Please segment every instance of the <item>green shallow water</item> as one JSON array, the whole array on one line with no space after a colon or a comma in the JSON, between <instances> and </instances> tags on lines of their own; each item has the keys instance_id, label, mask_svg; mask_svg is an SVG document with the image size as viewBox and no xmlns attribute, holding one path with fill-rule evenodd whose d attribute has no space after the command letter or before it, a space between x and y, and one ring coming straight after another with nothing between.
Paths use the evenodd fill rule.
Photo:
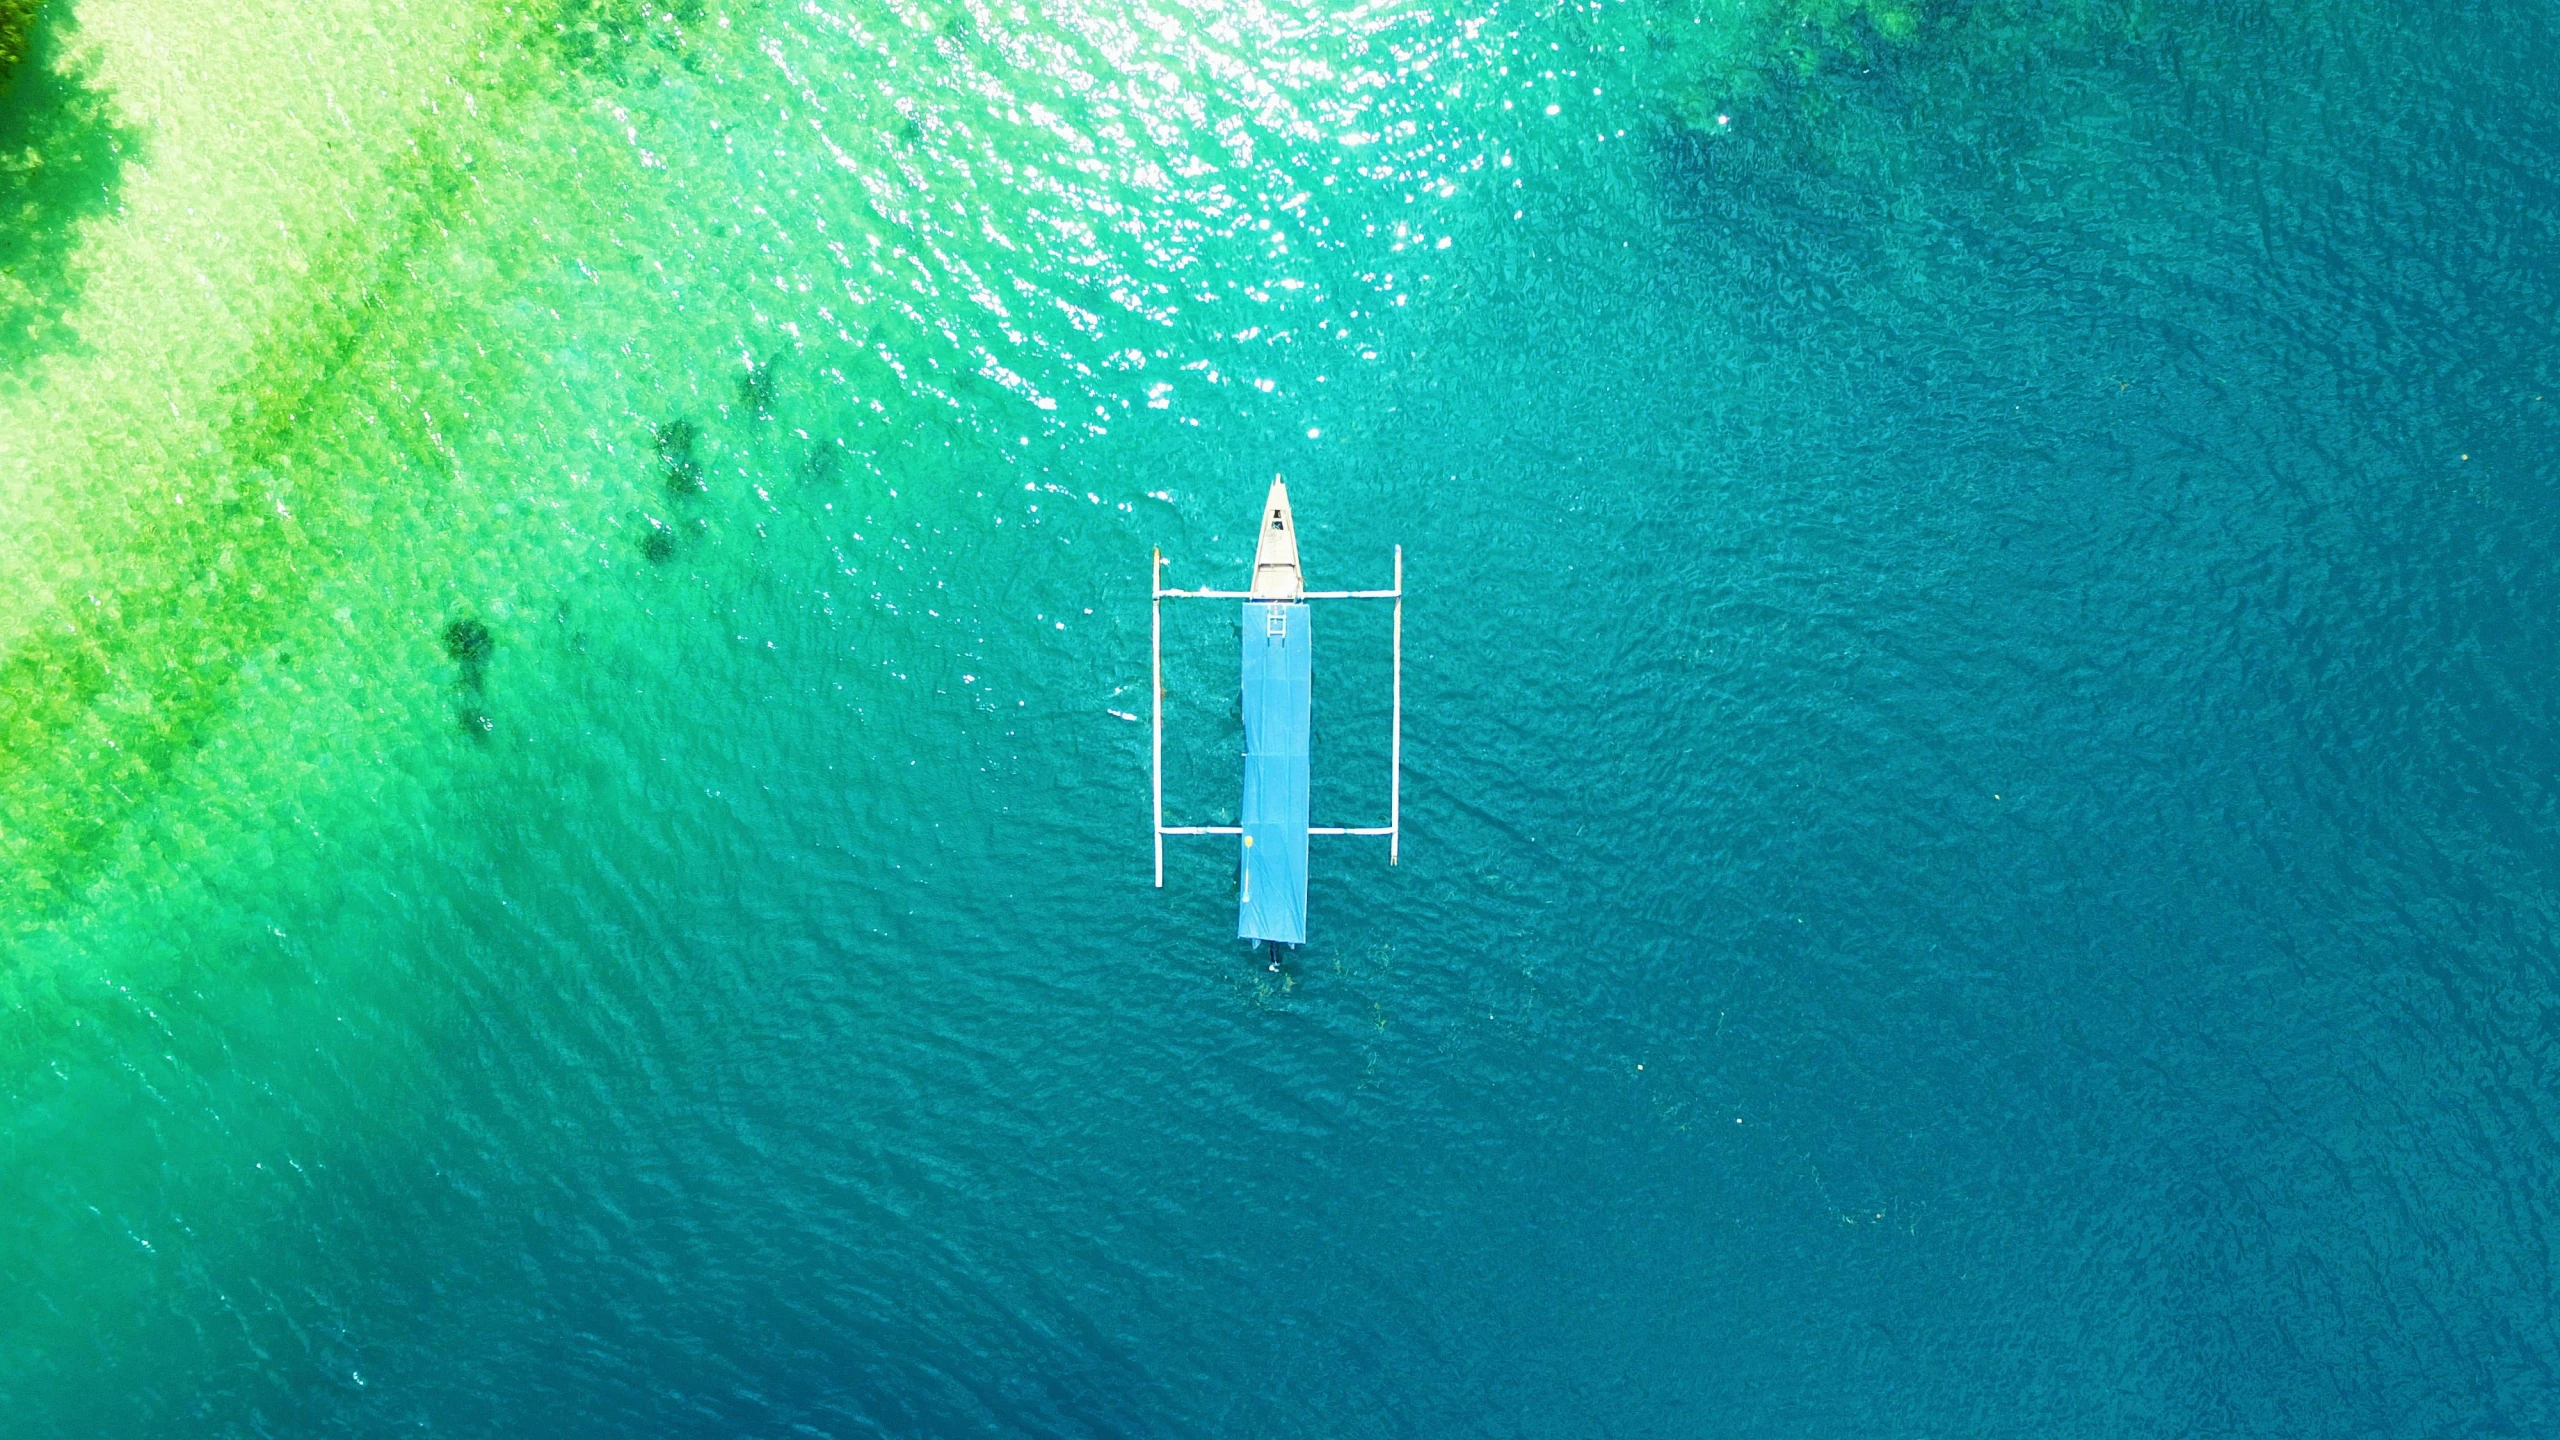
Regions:
<instances>
[{"instance_id":1,"label":"green shallow water","mask_svg":"<svg viewBox=\"0 0 2560 1440\"><path fill-rule=\"evenodd\" d=\"M0 761L0 1397L24 1434L652 1433L2515 1433L2560 1413L2550 1293L2554 373L2560 35L2531 7L1673 3L1592 5L165 5L53 3L1 108ZM1145 580L1232 585L1271 474L1289 476L1313 584L1378 585L1407 547L1405 854L1317 841L1310 945L1276 971L1234 943L1232 853L1176 839L1163 892L1148 887ZM1167 615L1167 804L1179 821L1234 819L1233 616L1206 604ZM1375 823L1386 766L1385 615L1327 612L1317 683L1318 823Z\"/></svg>"}]
</instances>

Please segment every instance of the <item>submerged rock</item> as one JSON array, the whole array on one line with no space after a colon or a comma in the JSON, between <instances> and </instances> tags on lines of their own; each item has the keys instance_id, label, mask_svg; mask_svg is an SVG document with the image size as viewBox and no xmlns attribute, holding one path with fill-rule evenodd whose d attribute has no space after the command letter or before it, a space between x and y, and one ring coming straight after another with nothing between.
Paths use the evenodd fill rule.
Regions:
<instances>
[{"instance_id":1,"label":"submerged rock","mask_svg":"<svg viewBox=\"0 0 2560 1440\"><path fill-rule=\"evenodd\" d=\"M784 352L777 351L773 357L761 362L750 357L746 363L746 373L738 382L739 398L746 409L756 418L770 418L775 392L775 369Z\"/></svg>"},{"instance_id":2,"label":"submerged rock","mask_svg":"<svg viewBox=\"0 0 2560 1440\"><path fill-rule=\"evenodd\" d=\"M26 58L39 0L0 0L0 84L4 84L8 78Z\"/></svg>"},{"instance_id":3,"label":"submerged rock","mask_svg":"<svg viewBox=\"0 0 2560 1440\"><path fill-rule=\"evenodd\" d=\"M443 631L443 643L449 657L465 664L484 663L493 652L494 640L486 625L473 618L464 617L452 621Z\"/></svg>"},{"instance_id":4,"label":"submerged rock","mask_svg":"<svg viewBox=\"0 0 2560 1440\"><path fill-rule=\"evenodd\" d=\"M697 432L691 421L679 418L661 424L655 431L655 444L661 468L662 482L669 496L682 497L700 493L706 488L693 453Z\"/></svg>"},{"instance_id":5,"label":"submerged rock","mask_svg":"<svg viewBox=\"0 0 2560 1440\"><path fill-rule=\"evenodd\" d=\"M445 652L459 666L461 683L475 693L484 687L485 667L494 652L494 639L486 626L474 618L463 617L449 623L442 635Z\"/></svg>"},{"instance_id":6,"label":"submerged rock","mask_svg":"<svg viewBox=\"0 0 2560 1440\"><path fill-rule=\"evenodd\" d=\"M75 261L89 216L116 212L126 160L140 153L142 133L117 123L118 106L100 84L97 52L78 42L73 0L0 0L0 369L13 368L35 354L69 346L77 340L68 315L85 276Z\"/></svg>"}]
</instances>

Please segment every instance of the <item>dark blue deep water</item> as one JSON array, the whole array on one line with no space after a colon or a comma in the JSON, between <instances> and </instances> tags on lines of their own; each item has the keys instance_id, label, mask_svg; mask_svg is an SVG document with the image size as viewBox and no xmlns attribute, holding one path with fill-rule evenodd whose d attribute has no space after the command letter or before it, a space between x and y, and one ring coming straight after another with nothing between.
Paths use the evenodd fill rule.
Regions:
<instances>
[{"instance_id":1,"label":"dark blue deep water","mask_svg":"<svg viewBox=\"0 0 2560 1440\"><path fill-rule=\"evenodd\" d=\"M2560 9L2520 0L2440 6L2192 1L2043 10L1992 5L1735 7L1807 42L1754 69L1654 38L1721 10L1380 10L1377 29L1510 109L1388 80L1463 187L1443 197L1322 143L1282 158L1314 256L1292 348L1240 360L1217 283L1270 257L1219 250L1153 371L1088 371L1105 425L1052 429L993 382L935 391L913 353L885 409L828 396L825 327L718 267L731 230L634 223L619 252L701 267L702 323L745 327L725 357L632 359L622 326L500 266L476 272L493 325L559 325L521 393L610 384L698 394L712 519L670 562L616 539L614 579L519 587L484 688L494 731L389 752L424 788L249 867L181 855L179 898L46 910L21 947L50 998L13 1001L0 1184L0 1435L2520 1437L2560 1431L2560 108ZM1406 546L1404 842L1316 841L1310 944L1275 971L1234 941L1230 842L1175 839L1164 891L1148 884L1146 709L1149 549L1177 584L1240 585L1254 503L1286 472L1314 585L1378 585ZM748 103L780 54L813 89L841 32L752 5L695 75L629 86L634 128L741 100L727 136L633 174L709 214L785 213L856 168ZM1375 824L1385 779L1385 614L1318 613L1317 822ZM1233 818L1232 614L1197 601L1168 609L1168 818ZM795 439L756 440L735 354L793 346L771 423L823 439L870 425L822 510ZM1187 356L1278 384L1142 399ZM1007 253L1052 294L1087 284L1036 230ZM647 404L627 432L602 432L649 487Z\"/></svg>"}]
</instances>

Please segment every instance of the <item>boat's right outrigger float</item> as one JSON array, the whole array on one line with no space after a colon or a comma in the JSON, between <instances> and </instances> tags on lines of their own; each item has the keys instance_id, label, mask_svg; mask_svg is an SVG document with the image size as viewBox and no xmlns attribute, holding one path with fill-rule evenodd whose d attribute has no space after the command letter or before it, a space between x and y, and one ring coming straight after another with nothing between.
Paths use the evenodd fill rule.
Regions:
<instances>
[{"instance_id":1,"label":"boat's right outrigger float","mask_svg":"<svg viewBox=\"0 0 2560 1440\"><path fill-rule=\"evenodd\" d=\"M1393 589L1310 592L1303 587L1295 525L1284 484L1275 477L1257 526L1258 538L1250 588L1243 591L1167 589L1160 583L1164 557L1156 550L1151 571L1151 652L1155 885L1164 885L1164 838L1169 835L1235 835L1240 837L1239 938L1298 946L1306 938L1308 838L1312 835L1385 836L1392 865L1400 854L1402 549L1395 546ZM1311 637L1309 602L1320 600L1387 600L1394 604L1393 690L1388 821L1383 827L1314 827L1309 824L1309 764ZM1232 826L1166 826L1163 813L1163 710L1161 601L1172 597L1243 600L1241 676L1245 749L1239 824Z\"/></svg>"}]
</instances>

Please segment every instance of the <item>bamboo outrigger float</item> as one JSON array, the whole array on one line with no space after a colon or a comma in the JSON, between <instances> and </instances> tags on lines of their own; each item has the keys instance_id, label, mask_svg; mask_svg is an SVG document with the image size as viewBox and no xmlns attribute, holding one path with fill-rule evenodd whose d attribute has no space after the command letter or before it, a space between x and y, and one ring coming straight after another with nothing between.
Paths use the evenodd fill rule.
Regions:
<instances>
[{"instance_id":1,"label":"bamboo outrigger float","mask_svg":"<svg viewBox=\"0 0 2560 1440\"><path fill-rule=\"evenodd\" d=\"M1307 592L1300 567L1295 524L1284 484L1275 476L1260 519L1251 587L1242 591L1168 589L1161 585L1162 553L1155 551L1151 572L1152 773L1156 887L1164 885L1164 838L1169 835L1239 835L1239 938L1296 945L1306 941L1307 841L1310 835L1387 836L1392 865L1400 858L1402 550L1395 546L1393 589ZM1311 600L1382 599L1394 602L1393 683L1388 824L1374 827L1313 827L1309 823L1309 738L1311 707ZM1245 744L1240 824L1232 826L1166 826L1163 818L1161 602L1170 597L1244 600L1241 666Z\"/></svg>"}]
</instances>

